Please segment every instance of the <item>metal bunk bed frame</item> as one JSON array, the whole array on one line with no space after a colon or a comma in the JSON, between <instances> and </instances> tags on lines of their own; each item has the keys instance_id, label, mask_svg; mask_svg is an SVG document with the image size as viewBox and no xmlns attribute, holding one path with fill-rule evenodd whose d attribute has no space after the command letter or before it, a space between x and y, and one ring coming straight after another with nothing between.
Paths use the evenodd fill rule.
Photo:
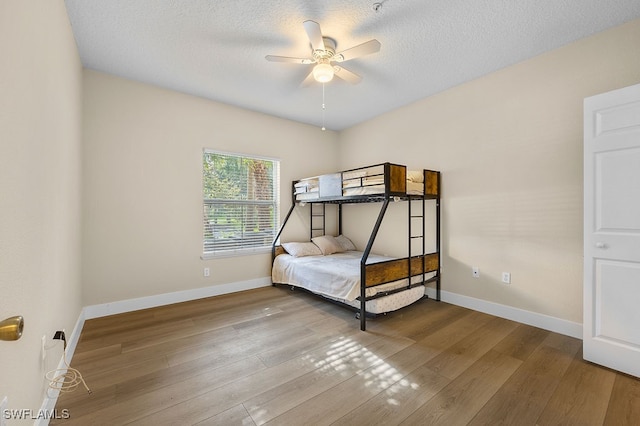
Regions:
<instances>
[{"instance_id":1,"label":"metal bunk bed frame","mask_svg":"<svg viewBox=\"0 0 640 426\"><path fill-rule=\"evenodd\" d=\"M314 237L314 231L320 231L325 235L325 204L338 204L338 232L342 235L342 208L343 204L366 203L383 203L360 261L360 307L357 311L356 317L360 319L360 327L361 331L366 331L366 301L396 293L418 285L425 285L432 282L436 283L436 301L441 301L441 286L440 271L441 267L440 250L440 227L441 223L440 200L441 177L440 172L424 169L423 172L433 173L436 177L435 195L427 193L427 180L425 175L423 195L411 195L390 191L390 168L397 165L388 162L377 165L348 170L340 172L341 182L345 173L377 166L384 165L384 176L385 190L384 194L337 197L329 197L300 201L296 201L295 190L296 181L292 182L292 203L278 232L272 244L272 264L275 259L277 243L296 205L310 204L310 239ZM407 272L408 286L400 289L384 292L368 298L366 296L367 262L389 204L392 201L406 201L408 206L408 241ZM435 200L436 242L435 252L437 259L437 266L434 271L435 275L426 281L425 276L427 272L425 247L425 204L427 200ZM420 254L412 256L412 239L422 239L422 249ZM412 219L421 218L421 235L412 235ZM412 214L412 201L421 200L421 214ZM422 274L422 282L411 284L411 276ZM314 218L322 218L322 225L314 228ZM318 204L322 205L322 213L315 212L313 207ZM400 258L373 264L382 264L405 260ZM352 306L344 305L352 309Z\"/></svg>"}]
</instances>

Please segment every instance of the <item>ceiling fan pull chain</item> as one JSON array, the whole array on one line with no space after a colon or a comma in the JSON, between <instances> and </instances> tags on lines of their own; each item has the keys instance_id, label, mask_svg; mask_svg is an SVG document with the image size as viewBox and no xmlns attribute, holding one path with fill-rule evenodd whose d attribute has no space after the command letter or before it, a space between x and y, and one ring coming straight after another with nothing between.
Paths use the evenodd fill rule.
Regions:
<instances>
[{"instance_id":1,"label":"ceiling fan pull chain","mask_svg":"<svg viewBox=\"0 0 640 426\"><path fill-rule=\"evenodd\" d=\"M321 130L324 131L326 130L325 125L325 83L322 83L322 126Z\"/></svg>"}]
</instances>

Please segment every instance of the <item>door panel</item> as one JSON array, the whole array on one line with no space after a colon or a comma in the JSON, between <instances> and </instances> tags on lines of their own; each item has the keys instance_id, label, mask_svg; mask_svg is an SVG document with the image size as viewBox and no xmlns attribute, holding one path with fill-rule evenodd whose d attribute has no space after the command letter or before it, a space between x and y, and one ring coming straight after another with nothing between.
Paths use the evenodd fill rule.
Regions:
<instances>
[{"instance_id":1,"label":"door panel","mask_svg":"<svg viewBox=\"0 0 640 426\"><path fill-rule=\"evenodd\" d=\"M583 356L587 360L640 377L640 84L585 99L584 110L584 289Z\"/></svg>"},{"instance_id":2,"label":"door panel","mask_svg":"<svg viewBox=\"0 0 640 426\"><path fill-rule=\"evenodd\" d=\"M628 148L623 150L609 151L596 154L595 176L596 186L595 202L596 206L596 232L629 232L640 233L640 203L629 203L629 197L640 196L640 174L635 169L640 163L640 148Z\"/></svg>"},{"instance_id":3,"label":"door panel","mask_svg":"<svg viewBox=\"0 0 640 426\"><path fill-rule=\"evenodd\" d=\"M627 345L636 350L640 350L640 310L636 309L640 296L640 264L636 263L604 260L596 260L595 291L597 304L595 308L595 324L594 337L611 341L618 344Z\"/></svg>"},{"instance_id":4,"label":"door panel","mask_svg":"<svg viewBox=\"0 0 640 426\"><path fill-rule=\"evenodd\" d=\"M632 102L625 104L609 108L604 108L596 112L596 136L599 137L605 136L610 133L616 133L626 131L633 131L635 127L640 125L638 118L640 115L640 102Z\"/></svg>"}]
</instances>

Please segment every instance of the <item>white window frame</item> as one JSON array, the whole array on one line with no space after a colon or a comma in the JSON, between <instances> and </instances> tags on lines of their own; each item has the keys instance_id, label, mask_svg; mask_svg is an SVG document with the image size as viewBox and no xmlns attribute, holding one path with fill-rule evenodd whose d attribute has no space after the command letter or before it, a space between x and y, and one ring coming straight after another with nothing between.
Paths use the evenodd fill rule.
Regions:
<instances>
[{"instance_id":1,"label":"white window frame","mask_svg":"<svg viewBox=\"0 0 640 426\"><path fill-rule=\"evenodd\" d=\"M280 159L278 158L222 151L204 148L202 156L202 184L203 188L201 192L203 199L203 203L202 254L201 258L205 260L215 258L251 255L262 253L270 253L273 240L277 234L280 226ZM260 160L273 162L274 167L273 192L273 199L269 201L265 202L246 200L234 200L208 199L204 198L204 184L205 180L204 169L204 159L207 154L212 154L226 156L230 156L253 160ZM253 247L248 247L219 250L206 251L206 224L207 220L204 216L207 205L218 204L242 204L247 205L266 204L273 205L274 221L272 235L270 241L266 244Z\"/></svg>"}]
</instances>

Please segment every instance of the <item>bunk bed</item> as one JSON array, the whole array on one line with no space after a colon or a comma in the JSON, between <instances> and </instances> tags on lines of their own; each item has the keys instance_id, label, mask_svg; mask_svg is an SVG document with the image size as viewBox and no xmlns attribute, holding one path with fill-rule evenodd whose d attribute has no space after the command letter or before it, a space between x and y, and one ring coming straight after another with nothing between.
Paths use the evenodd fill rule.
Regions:
<instances>
[{"instance_id":1,"label":"bunk bed","mask_svg":"<svg viewBox=\"0 0 640 426\"><path fill-rule=\"evenodd\" d=\"M426 284L435 283L436 291L436 301L440 299L440 172L430 170L408 171L405 165L383 163L319 176L309 177L292 182L292 204L272 245L272 285L289 285L302 288L357 310L361 330L366 330L366 317L396 310L413 303L426 296ZM407 201L408 221L408 257L394 258L372 254L371 250L390 202ZM379 203L380 210L364 251L358 251L351 241L342 234L342 207L352 203ZM310 242L279 243L279 239L294 209L305 204L310 204ZM425 249L425 210L428 199L435 202L435 252L427 253ZM338 238L325 234L326 204L336 204L338 208ZM412 253L412 241L422 239L420 253ZM412 225L416 219L422 222L417 233ZM417 209L413 206L416 202L421 206Z\"/></svg>"}]
</instances>

